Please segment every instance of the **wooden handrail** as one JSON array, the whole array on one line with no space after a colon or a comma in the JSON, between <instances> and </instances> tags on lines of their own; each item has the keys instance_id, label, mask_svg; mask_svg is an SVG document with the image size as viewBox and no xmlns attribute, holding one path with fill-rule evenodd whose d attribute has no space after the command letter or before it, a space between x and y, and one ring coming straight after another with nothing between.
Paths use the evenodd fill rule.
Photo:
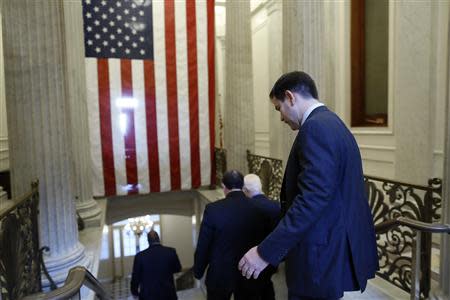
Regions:
<instances>
[{"instance_id":1,"label":"wooden handrail","mask_svg":"<svg viewBox=\"0 0 450 300\"><path fill-rule=\"evenodd\" d=\"M98 298L102 300L108 300L112 299L111 297L100 282L84 267L80 266L76 266L70 270L65 282L63 286L55 290L48 293L39 293L27 296L22 300L62 300L69 299L74 296L80 293L81 287L84 285L95 292Z\"/></svg>"}]
</instances>

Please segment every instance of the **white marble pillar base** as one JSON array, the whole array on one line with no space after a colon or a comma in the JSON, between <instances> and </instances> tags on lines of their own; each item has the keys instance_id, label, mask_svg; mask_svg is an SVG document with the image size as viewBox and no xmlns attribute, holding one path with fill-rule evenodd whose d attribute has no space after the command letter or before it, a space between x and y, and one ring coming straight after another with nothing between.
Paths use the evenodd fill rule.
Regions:
<instances>
[{"instance_id":1,"label":"white marble pillar base","mask_svg":"<svg viewBox=\"0 0 450 300\"><path fill-rule=\"evenodd\" d=\"M7 193L2 189L4 188L0 186L0 203L2 203L2 202L7 200L8 198Z\"/></svg>"},{"instance_id":2,"label":"white marble pillar base","mask_svg":"<svg viewBox=\"0 0 450 300\"><path fill-rule=\"evenodd\" d=\"M77 211L80 215L84 222L86 227L96 227L100 226L101 222L101 210L98 206L98 203L93 199L88 199L90 200L85 200L81 202L77 202L76 205L76 209Z\"/></svg>"},{"instance_id":3,"label":"white marble pillar base","mask_svg":"<svg viewBox=\"0 0 450 300\"><path fill-rule=\"evenodd\" d=\"M44 262L48 272L55 283L58 287L62 286L67 277L69 270L74 267L79 266L83 266L90 270L92 262L90 258L86 255L84 246L78 242L74 248L69 252L59 256L48 256L44 254ZM44 274L42 274L42 286L44 291L49 290L50 284L48 280ZM52 250L50 246L50 252Z\"/></svg>"}]
</instances>

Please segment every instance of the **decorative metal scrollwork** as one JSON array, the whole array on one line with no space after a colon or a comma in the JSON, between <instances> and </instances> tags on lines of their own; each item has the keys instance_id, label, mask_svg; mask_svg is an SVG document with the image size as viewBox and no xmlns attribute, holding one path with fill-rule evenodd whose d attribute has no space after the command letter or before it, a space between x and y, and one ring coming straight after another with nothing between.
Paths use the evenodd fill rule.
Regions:
<instances>
[{"instance_id":1,"label":"decorative metal scrollwork","mask_svg":"<svg viewBox=\"0 0 450 300\"><path fill-rule=\"evenodd\" d=\"M371 208L375 224L402 216L425 222L431 222L440 218L439 210L441 206L442 184L441 179L430 179L427 186L413 185L376 177L365 176L365 183L369 204ZM377 234L377 241L380 269L377 275L406 291L410 293L412 281L412 258L413 244L416 233L409 228L401 226L382 234ZM421 247L421 270L422 274L420 284L422 297L427 298L430 290L431 234L423 234L423 241Z\"/></svg>"},{"instance_id":2,"label":"decorative metal scrollwork","mask_svg":"<svg viewBox=\"0 0 450 300\"><path fill-rule=\"evenodd\" d=\"M256 174L260 177L264 194L270 198L274 200L279 201L283 173L282 165L282 161L278 159L251 154L249 150L247 150L247 158L249 173L253 173Z\"/></svg>"},{"instance_id":3,"label":"decorative metal scrollwork","mask_svg":"<svg viewBox=\"0 0 450 300\"><path fill-rule=\"evenodd\" d=\"M216 175L216 185L221 183L222 182L223 174L226 172L227 168L226 153L226 149L222 148L215 148L215 155Z\"/></svg>"},{"instance_id":4,"label":"decorative metal scrollwork","mask_svg":"<svg viewBox=\"0 0 450 300\"><path fill-rule=\"evenodd\" d=\"M31 294L36 293L41 291L41 274L39 256L38 219L38 207L39 203L38 182L32 184L32 192L17 202L17 204L0 215L0 275L1 299L6 300L11 300L20 299L25 296Z\"/></svg>"}]
</instances>

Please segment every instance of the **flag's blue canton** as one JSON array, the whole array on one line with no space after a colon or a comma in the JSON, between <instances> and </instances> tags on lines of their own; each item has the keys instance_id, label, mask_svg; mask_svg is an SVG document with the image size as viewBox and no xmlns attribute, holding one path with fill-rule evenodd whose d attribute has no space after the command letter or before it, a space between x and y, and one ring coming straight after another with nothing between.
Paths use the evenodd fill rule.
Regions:
<instances>
[{"instance_id":1,"label":"flag's blue canton","mask_svg":"<svg viewBox=\"0 0 450 300\"><path fill-rule=\"evenodd\" d=\"M83 11L84 25L85 47L86 57L107 58L150 59L153 59L153 41L152 18L152 9L151 0L83 0Z\"/></svg>"}]
</instances>

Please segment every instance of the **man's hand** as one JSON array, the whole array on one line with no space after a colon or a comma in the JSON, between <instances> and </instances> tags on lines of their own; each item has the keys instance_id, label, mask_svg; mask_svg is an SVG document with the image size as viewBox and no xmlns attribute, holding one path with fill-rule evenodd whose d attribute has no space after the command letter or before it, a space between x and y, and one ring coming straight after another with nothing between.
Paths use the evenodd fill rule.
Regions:
<instances>
[{"instance_id":1,"label":"man's hand","mask_svg":"<svg viewBox=\"0 0 450 300\"><path fill-rule=\"evenodd\" d=\"M259 275L268 265L268 263L261 258L257 251L257 246L256 246L252 248L240 259L239 266L238 266L243 276L249 279L253 276L254 279L257 279Z\"/></svg>"}]
</instances>

